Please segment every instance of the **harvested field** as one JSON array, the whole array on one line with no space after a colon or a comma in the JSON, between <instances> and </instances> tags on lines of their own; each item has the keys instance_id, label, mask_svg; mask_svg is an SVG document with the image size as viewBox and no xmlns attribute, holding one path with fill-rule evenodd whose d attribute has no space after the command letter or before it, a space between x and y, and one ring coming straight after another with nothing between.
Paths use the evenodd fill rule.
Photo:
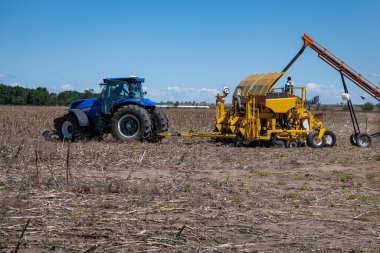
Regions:
<instances>
[{"instance_id":1,"label":"harvested field","mask_svg":"<svg viewBox=\"0 0 380 253\"><path fill-rule=\"evenodd\" d=\"M325 125L337 134L338 145L333 148L313 149L308 147L296 149L230 147L202 139L165 138L160 144L144 143L121 143L108 138L102 141L84 141L73 143L45 141L41 134L45 129L51 129L53 119L64 113L64 108L52 107L22 107L0 106L0 252L13 252L19 243L19 252L380 252L380 139L375 139L371 148L363 149L351 146L348 139L352 128L348 112L327 112ZM171 110L167 111L171 131L208 131L213 129L213 110ZM380 130L380 112L368 113L359 112L358 116L362 123L362 128L371 132ZM21 238L23 231L29 219L29 223Z\"/></svg>"}]
</instances>

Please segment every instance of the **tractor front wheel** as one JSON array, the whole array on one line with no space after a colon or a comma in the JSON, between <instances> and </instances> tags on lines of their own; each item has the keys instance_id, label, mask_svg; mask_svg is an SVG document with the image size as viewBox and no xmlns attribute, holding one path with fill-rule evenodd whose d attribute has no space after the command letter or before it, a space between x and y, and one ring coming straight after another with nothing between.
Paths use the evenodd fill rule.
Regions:
<instances>
[{"instance_id":1,"label":"tractor front wheel","mask_svg":"<svg viewBox=\"0 0 380 253\"><path fill-rule=\"evenodd\" d=\"M318 139L319 132L315 131L309 134L307 138L307 142L308 146L315 148L321 148L325 146L326 142L325 136L321 136L323 137L320 139Z\"/></svg>"},{"instance_id":2,"label":"tractor front wheel","mask_svg":"<svg viewBox=\"0 0 380 253\"><path fill-rule=\"evenodd\" d=\"M150 134L152 129L152 125L149 114L145 109L137 105L132 104L121 107L113 116L111 120L112 124L112 135L116 138L123 141L140 140L146 139Z\"/></svg>"},{"instance_id":3,"label":"tractor front wheel","mask_svg":"<svg viewBox=\"0 0 380 253\"><path fill-rule=\"evenodd\" d=\"M61 141L62 140L69 140L74 141L82 137L82 132L76 118L73 114L70 113L54 120L54 126Z\"/></svg>"}]
</instances>

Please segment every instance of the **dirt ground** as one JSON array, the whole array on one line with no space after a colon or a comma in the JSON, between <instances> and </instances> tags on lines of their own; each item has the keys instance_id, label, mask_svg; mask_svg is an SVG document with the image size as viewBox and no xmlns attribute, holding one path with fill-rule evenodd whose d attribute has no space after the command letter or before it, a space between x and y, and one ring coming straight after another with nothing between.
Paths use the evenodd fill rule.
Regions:
<instances>
[{"instance_id":1,"label":"dirt ground","mask_svg":"<svg viewBox=\"0 0 380 253\"><path fill-rule=\"evenodd\" d=\"M51 129L53 119L64 113L64 108L52 107L20 107L0 106L0 252L13 252L18 244L20 252L374 252L380 253L380 139L374 139L372 147L365 149L351 146L348 139L352 129L348 112L326 112L325 126L337 134L338 145L332 148L314 149L308 147L295 149L230 147L203 139L166 138L160 144L146 143L120 143L111 138L73 143L47 141L41 136L42 130ZM187 110L173 109L167 111L171 131L206 131L213 130L213 110ZM372 132L380 130L380 113L362 113L357 113L364 129Z\"/></svg>"}]
</instances>

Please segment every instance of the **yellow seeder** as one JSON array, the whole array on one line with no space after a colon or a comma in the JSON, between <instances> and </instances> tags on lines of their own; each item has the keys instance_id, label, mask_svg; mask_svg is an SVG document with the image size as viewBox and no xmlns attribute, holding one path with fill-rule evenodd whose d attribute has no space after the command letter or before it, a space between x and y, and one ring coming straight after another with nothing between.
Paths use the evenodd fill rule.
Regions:
<instances>
[{"instance_id":1,"label":"yellow seeder","mask_svg":"<svg viewBox=\"0 0 380 253\"><path fill-rule=\"evenodd\" d=\"M313 147L322 147L326 145L325 129L323 128L322 123L305 108L306 96L306 88L302 87L297 87L302 92L300 97L293 95L291 91L288 94L281 89L277 90L271 88L284 73L271 73L269 74L258 74L249 76L242 81L236 88L233 94L232 105L232 110L225 111L223 96L217 96L216 107L216 129L222 133L235 133L238 142L252 142L269 141L278 146L296 147L301 143L306 140L309 145ZM335 144L335 136L328 130L329 138L327 145L331 146Z\"/></svg>"},{"instance_id":2,"label":"yellow seeder","mask_svg":"<svg viewBox=\"0 0 380 253\"><path fill-rule=\"evenodd\" d=\"M309 145L313 147L334 146L336 138L333 133L324 129L321 122L308 111L305 109L306 93L306 88L302 87L296 87L302 92L300 97L293 95L291 91L287 93L282 89L271 89L276 82L285 72L280 73L258 74L249 76L242 81L236 88L233 94L232 103L232 108L228 110L225 109L225 97L229 94L229 89L225 88L222 95L217 94L216 101L216 116L215 131L210 133L162 133L163 136L202 137L210 137L216 139L230 139L237 144L247 143L254 144L273 144L277 146L297 147L306 140ZM326 144L326 136L328 140Z\"/></svg>"}]
</instances>

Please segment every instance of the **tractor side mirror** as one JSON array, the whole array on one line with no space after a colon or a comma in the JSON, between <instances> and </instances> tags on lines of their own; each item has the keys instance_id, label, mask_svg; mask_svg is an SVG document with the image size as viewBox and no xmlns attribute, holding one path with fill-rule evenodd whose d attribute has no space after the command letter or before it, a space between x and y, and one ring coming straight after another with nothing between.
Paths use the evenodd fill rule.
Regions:
<instances>
[{"instance_id":1,"label":"tractor side mirror","mask_svg":"<svg viewBox=\"0 0 380 253\"><path fill-rule=\"evenodd\" d=\"M143 86L145 87L142 87L142 94L145 95L147 94L147 87Z\"/></svg>"}]
</instances>

